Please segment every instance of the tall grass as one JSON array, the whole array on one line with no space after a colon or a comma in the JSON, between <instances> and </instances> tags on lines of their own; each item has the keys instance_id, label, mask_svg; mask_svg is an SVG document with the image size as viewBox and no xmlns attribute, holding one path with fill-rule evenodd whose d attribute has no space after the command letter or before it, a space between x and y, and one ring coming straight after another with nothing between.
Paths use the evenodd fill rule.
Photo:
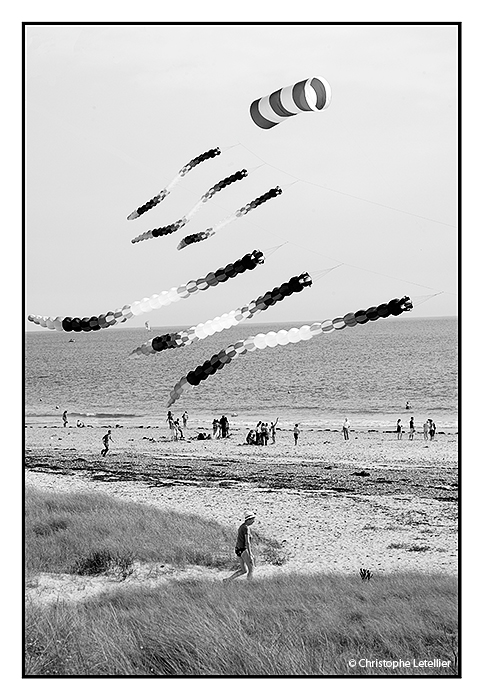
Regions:
<instances>
[{"instance_id":1,"label":"tall grass","mask_svg":"<svg viewBox=\"0 0 483 700\"><path fill-rule=\"evenodd\" d=\"M218 582L184 581L154 588L138 587L89 599L80 604L27 605L25 621L26 640L25 675L226 676L398 675L457 674L457 580L448 576L413 574L380 576L363 582L356 571L353 576L331 575L287 575L249 582L237 580L227 585ZM27 576L40 572L100 573L113 563L123 562L128 576L130 561L164 562L179 566L194 564L227 568L233 561L234 532L210 520L119 501L102 495L49 493L29 489L26 494L25 556ZM438 658L452 662L449 669L414 668L394 669L350 667L349 660L363 658L370 660L421 660ZM260 539L262 554L274 563L282 563L278 543Z\"/></svg>"},{"instance_id":2,"label":"tall grass","mask_svg":"<svg viewBox=\"0 0 483 700\"><path fill-rule=\"evenodd\" d=\"M25 497L25 565L28 576L39 572L96 574L108 569L111 564L123 564L128 571L130 561L160 562L177 566L199 565L226 569L233 564L236 533L236 522L232 529L223 527L215 521L174 511L167 511L144 505L124 502L101 494L79 493L50 493L28 488ZM277 564L282 562L280 545L275 541L259 537L260 558Z\"/></svg>"},{"instance_id":3,"label":"tall grass","mask_svg":"<svg viewBox=\"0 0 483 700\"><path fill-rule=\"evenodd\" d=\"M28 607L26 615L26 675L218 676L407 675L452 675L458 673L456 640L457 610L456 582L452 577L414 574L401 576L389 575L363 583L358 576L290 575L225 585L198 581L182 582L156 589L139 589L99 597L80 605L57 604L43 609ZM422 660L435 658L451 661L450 669L413 668L393 669L350 667L350 659Z\"/></svg>"}]
</instances>

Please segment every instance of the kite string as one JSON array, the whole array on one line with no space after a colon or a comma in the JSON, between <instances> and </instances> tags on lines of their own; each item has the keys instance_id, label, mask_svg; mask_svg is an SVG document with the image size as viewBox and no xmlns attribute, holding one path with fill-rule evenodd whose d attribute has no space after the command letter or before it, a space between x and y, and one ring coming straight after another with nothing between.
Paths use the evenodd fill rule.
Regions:
<instances>
[{"instance_id":1,"label":"kite string","mask_svg":"<svg viewBox=\"0 0 483 700\"><path fill-rule=\"evenodd\" d=\"M437 220L394 207L371 200L332 188L301 178L296 178L295 182L301 182L329 191L377 206L408 215L426 220L441 225L453 228L457 228L455 225ZM292 174L266 161L253 151L240 142L239 145L245 149L260 160L266 165L282 173L291 177L297 177Z\"/></svg>"},{"instance_id":2,"label":"kite string","mask_svg":"<svg viewBox=\"0 0 483 700\"><path fill-rule=\"evenodd\" d=\"M310 252L322 258L335 261L339 264L335 267L345 266L360 270L371 274L383 276L387 278L432 290L436 290L436 288L418 283L391 275L366 268L346 262L329 255L320 253L320 251L315 250L294 242L288 239L285 239L262 226L250 220L249 224L283 241L283 244L288 244ZM230 211L226 208L215 201L212 205L225 212ZM185 189L193 194L193 190L182 183L179 188ZM299 179L284 186L284 191L299 181ZM448 292L443 290L437 292L455 296L454 292ZM274 250L281 246L276 246Z\"/></svg>"}]
</instances>

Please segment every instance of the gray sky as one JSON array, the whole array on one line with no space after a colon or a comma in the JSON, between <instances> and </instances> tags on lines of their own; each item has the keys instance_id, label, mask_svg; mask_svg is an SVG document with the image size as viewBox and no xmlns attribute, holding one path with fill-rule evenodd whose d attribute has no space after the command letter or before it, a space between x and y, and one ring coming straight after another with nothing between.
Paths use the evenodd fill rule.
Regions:
<instances>
[{"instance_id":1,"label":"gray sky","mask_svg":"<svg viewBox=\"0 0 483 700\"><path fill-rule=\"evenodd\" d=\"M454 315L457 311L457 153L457 30L456 26L194 26L71 26L27 26L27 223L26 248L27 314L88 316L105 312L203 276L257 248L265 252L286 241L262 266L192 298L132 319L126 326L195 324L236 308L304 270L313 273L344 263L304 291L258 316L256 321L321 320L408 294L416 301L441 290L446 292L415 308L413 316ZM248 112L252 100L315 74L325 77L332 87L332 103L324 112L298 115L266 132L253 124ZM241 168L259 167L246 178L219 193L178 233L132 245L130 240L147 229L168 224L186 214L209 187ZM179 238L210 226L277 184L285 192L204 242L177 251ZM133 222L126 216L161 190L190 159L217 145L224 154L192 171L164 202Z\"/></svg>"}]
</instances>

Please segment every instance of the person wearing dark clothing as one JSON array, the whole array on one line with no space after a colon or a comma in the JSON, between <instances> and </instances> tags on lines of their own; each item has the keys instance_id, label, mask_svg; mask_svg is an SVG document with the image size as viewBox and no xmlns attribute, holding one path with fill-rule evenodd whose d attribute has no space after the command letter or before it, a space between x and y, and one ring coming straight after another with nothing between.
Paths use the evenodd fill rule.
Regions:
<instances>
[{"instance_id":1,"label":"person wearing dark clothing","mask_svg":"<svg viewBox=\"0 0 483 700\"><path fill-rule=\"evenodd\" d=\"M222 416L219 422L220 422L221 430L221 437L224 438L228 437L228 425L229 425L227 417L223 414Z\"/></svg>"},{"instance_id":2,"label":"person wearing dark clothing","mask_svg":"<svg viewBox=\"0 0 483 700\"><path fill-rule=\"evenodd\" d=\"M106 456L109 449L109 441L113 442L112 441L111 430L108 430L107 435L103 436L102 441L104 445L104 447L102 451L101 449L101 454L102 456Z\"/></svg>"},{"instance_id":3,"label":"person wearing dark clothing","mask_svg":"<svg viewBox=\"0 0 483 700\"><path fill-rule=\"evenodd\" d=\"M415 431L414 424L414 417L411 417L409 423L409 440L413 440L414 435Z\"/></svg>"},{"instance_id":4,"label":"person wearing dark clothing","mask_svg":"<svg viewBox=\"0 0 483 700\"><path fill-rule=\"evenodd\" d=\"M269 431L267 423L262 423L261 428L261 435L262 445L267 446L268 444Z\"/></svg>"},{"instance_id":5,"label":"person wearing dark clothing","mask_svg":"<svg viewBox=\"0 0 483 700\"><path fill-rule=\"evenodd\" d=\"M236 557L239 557L239 568L229 577L223 580L226 582L247 574L247 579L252 580L255 563L251 547L251 535L250 526L255 522L255 514L248 510L245 514L245 519L238 529L235 550Z\"/></svg>"}]
</instances>

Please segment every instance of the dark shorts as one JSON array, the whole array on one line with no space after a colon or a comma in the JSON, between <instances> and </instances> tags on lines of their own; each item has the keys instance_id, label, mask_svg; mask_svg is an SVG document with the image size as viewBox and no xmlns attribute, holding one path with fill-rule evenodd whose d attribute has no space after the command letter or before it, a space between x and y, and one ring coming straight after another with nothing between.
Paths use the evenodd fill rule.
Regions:
<instances>
[{"instance_id":1,"label":"dark shorts","mask_svg":"<svg viewBox=\"0 0 483 700\"><path fill-rule=\"evenodd\" d=\"M245 550L245 548L241 549L239 548L235 548L235 553L237 557L240 557L241 555Z\"/></svg>"}]
</instances>

